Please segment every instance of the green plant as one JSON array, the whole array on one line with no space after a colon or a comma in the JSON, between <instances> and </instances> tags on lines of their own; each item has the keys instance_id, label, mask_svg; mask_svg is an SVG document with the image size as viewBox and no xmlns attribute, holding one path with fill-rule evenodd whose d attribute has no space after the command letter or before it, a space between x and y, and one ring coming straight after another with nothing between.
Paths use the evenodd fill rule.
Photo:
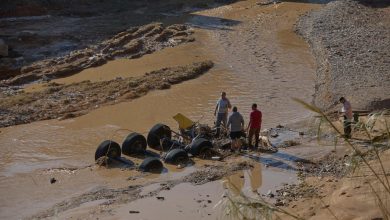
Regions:
<instances>
[{"instance_id":1,"label":"green plant","mask_svg":"<svg viewBox=\"0 0 390 220\"><path fill-rule=\"evenodd\" d=\"M379 148L385 146L385 149L390 149L390 143L389 139L390 135L390 131L386 116L390 112L387 110L377 113L370 114L366 122L361 121L353 125L355 129L364 131L369 144L373 149L367 153L373 153L373 160L379 162L379 169L375 168L368 158L366 158L367 152L363 153L359 148L357 144L350 139L346 138L343 134L326 114L317 107L298 99L293 99L302 105L307 109L318 114L319 122L316 128L319 142L321 136L324 132L333 136L335 148L339 137L343 138L346 145L354 151L351 157L350 163L352 174L355 174L359 167L363 165L367 168L374 178L379 184L374 185L369 182L370 188L376 199L384 219L390 220L390 186L387 172L382 160L381 160ZM226 194L217 205L222 205L224 209L222 220L227 218L232 219L281 219L279 213L294 219L303 219L279 207L273 205L263 199L258 193L256 197L244 195L236 186L227 179L224 183L228 188L232 188L235 190L226 190ZM378 136L373 135L374 128L380 121L384 127L384 131ZM328 208L333 218L338 219L334 212ZM387 144L383 145L384 140L387 140ZM240 192L238 195L231 191ZM325 125L327 129L323 129Z\"/></svg>"},{"instance_id":2,"label":"green plant","mask_svg":"<svg viewBox=\"0 0 390 220\"><path fill-rule=\"evenodd\" d=\"M385 140L387 140L387 150L390 146L390 127L386 117L389 113L389 110L385 110L381 112L369 114L366 122L360 121L354 125L355 128L363 130L370 145L373 146L371 151L375 154L373 160L378 162L380 168L376 170L373 165L366 157L367 153L363 153L356 144L350 139L346 138L343 134L335 125L327 115L317 107L309 104L299 99L293 99L307 109L318 114L323 122L330 126L338 135L338 136L343 138L347 146L351 148L353 151L354 156L351 161L353 164L353 174L361 164L368 168L370 172L374 175L375 179L380 185L375 187L369 182L372 191L376 198L384 219L390 219L390 206L388 205L390 197L390 186L388 174L380 156L378 145ZM378 136L373 135L374 128L380 120L384 126L384 131ZM321 123L320 123L318 131L321 131Z\"/></svg>"}]
</instances>

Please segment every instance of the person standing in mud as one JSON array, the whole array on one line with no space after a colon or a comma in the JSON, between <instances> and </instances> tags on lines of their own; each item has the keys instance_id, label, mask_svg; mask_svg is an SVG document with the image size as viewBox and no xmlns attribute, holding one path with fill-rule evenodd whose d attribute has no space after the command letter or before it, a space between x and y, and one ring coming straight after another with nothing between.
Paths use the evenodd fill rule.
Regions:
<instances>
[{"instance_id":1,"label":"person standing in mud","mask_svg":"<svg viewBox=\"0 0 390 220\"><path fill-rule=\"evenodd\" d=\"M237 107L235 105L232 110L233 111L231 115L230 115L227 123L227 127L230 131L230 133L229 135L231 139L231 150L239 150L240 145L239 142L239 138L242 136L244 128L244 121L243 117L238 111Z\"/></svg>"},{"instance_id":2,"label":"person standing in mud","mask_svg":"<svg viewBox=\"0 0 390 220\"><path fill-rule=\"evenodd\" d=\"M221 123L226 127L227 122L228 110L229 108L230 110L231 106L229 99L226 97L226 93L224 92L221 93L221 97L217 102L217 104L214 112L214 116L216 116L216 120L217 134L215 135L219 136Z\"/></svg>"},{"instance_id":3,"label":"person standing in mud","mask_svg":"<svg viewBox=\"0 0 390 220\"><path fill-rule=\"evenodd\" d=\"M260 130L261 128L262 116L262 112L257 109L257 104L255 103L253 104L252 105L252 111L250 114L250 120L247 128L247 132L249 130L248 138L248 142L249 148L253 148L252 141L254 135L255 137L255 149L259 148L258 147Z\"/></svg>"},{"instance_id":4,"label":"person standing in mud","mask_svg":"<svg viewBox=\"0 0 390 220\"><path fill-rule=\"evenodd\" d=\"M343 113L343 118L344 118L343 122L344 128L344 136L347 138L351 138L351 130L352 132L351 126L353 118L352 108L350 102L343 97L342 96L339 100L343 105L341 112Z\"/></svg>"}]
</instances>

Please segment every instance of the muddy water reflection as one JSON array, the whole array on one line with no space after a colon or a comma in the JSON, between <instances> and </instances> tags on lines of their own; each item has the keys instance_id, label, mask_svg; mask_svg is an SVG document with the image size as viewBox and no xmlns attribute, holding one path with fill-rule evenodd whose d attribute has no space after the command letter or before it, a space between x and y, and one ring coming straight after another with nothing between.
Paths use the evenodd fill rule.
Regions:
<instances>
[{"instance_id":1,"label":"muddy water reflection","mask_svg":"<svg viewBox=\"0 0 390 220\"><path fill-rule=\"evenodd\" d=\"M226 183L225 181L224 187L230 191L233 195L237 196L241 194L241 192L248 191L257 191L262 185L262 169L261 164L257 163L253 169L241 171L237 173L226 178Z\"/></svg>"},{"instance_id":2,"label":"muddy water reflection","mask_svg":"<svg viewBox=\"0 0 390 220\"><path fill-rule=\"evenodd\" d=\"M224 195L229 194L231 198L242 195L258 197L254 192L257 191L261 194L264 194L270 190L274 190L276 185L280 185L284 183L290 183L295 181L295 174L276 171L274 170L262 170L261 164L256 164L252 170L241 171L221 181L210 182L203 185L194 185L187 183L182 183L174 187L168 191L161 191L158 195L138 200L125 205L121 205L112 212L111 215L100 215L99 218L104 219L121 219L122 216L128 216L129 210L138 212L136 217L140 219L226 219L226 208ZM158 184L154 184L146 187L141 194L145 195L161 186ZM76 214L71 214L67 217L80 217ZM153 211L151 211L150 207L153 207Z\"/></svg>"},{"instance_id":3,"label":"muddy water reflection","mask_svg":"<svg viewBox=\"0 0 390 220\"><path fill-rule=\"evenodd\" d=\"M263 169L263 165L259 163L256 163L253 169L240 171L233 175L227 177L224 184L224 188L229 190L230 193L235 196L238 196L243 193L244 195L251 196L257 196L256 192L262 194L266 194L270 190L276 189L274 187L285 183L292 183L296 181L296 176L294 172L280 172L280 170L267 169Z\"/></svg>"}]
</instances>

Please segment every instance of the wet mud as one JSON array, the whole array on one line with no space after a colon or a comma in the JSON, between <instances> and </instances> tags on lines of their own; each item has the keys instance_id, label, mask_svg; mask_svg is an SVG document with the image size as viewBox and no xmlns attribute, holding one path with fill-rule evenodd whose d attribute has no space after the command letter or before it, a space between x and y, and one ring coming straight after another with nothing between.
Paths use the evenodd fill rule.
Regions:
<instances>
[{"instance_id":1,"label":"wet mud","mask_svg":"<svg viewBox=\"0 0 390 220\"><path fill-rule=\"evenodd\" d=\"M1 95L3 101L0 105L1 112L0 123L0 127L3 127L20 124L29 123L34 121L52 119L64 119L76 117L87 113L92 110L104 105L115 104L120 102L127 101L143 96L152 90L160 90L169 89L172 85L180 83L184 81L198 77L210 69L214 64L210 61L195 63L187 66L167 68L147 73L142 77L118 78L114 80L99 82L95 82L85 81L68 85L63 85L55 83L48 84L46 90L39 92L23 93L9 97Z\"/></svg>"},{"instance_id":2,"label":"wet mud","mask_svg":"<svg viewBox=\"0 0 390 220\"><path fill-rule=\"evenodd\" d=\"M105 40L112 38L116 34L137 27L146 25L158 21L171 25L179 22L170 22L173 17L185 16L193 12L227 3L225 2L216 3L212 0L203 0L195 2L187 0L151 1L127 1L121 0L109 1L105 0L97 2L92 0L66 2L58 0L48 2L39 0L34 2L22 0L10 1L6 0L0 10L0 37L8 47L8 55L0 60L1 79L20 74L22 66L27 66L38 61L64 56L75 50L81 50L100 43ZM151 46L144 42L146 48Z\"/></svg>"},{"instance_id":3,"label":"wet mud","mask_svg":"<svg viewBox=\"0 0 390 220\"><path fill-rule=\"evenodd\" d=\"M8 76L2 73L3 84L8 86L15 85L21 85L35 81L41 80L48 81L54 78L65 77L76 73L88 68L99 66L110 60L121 57L125 57L130 59L139 57L145 54L160 50L165 47L171 47L186 42L195 40L188 36L192 33L186 25L173 25L165 27L161 23L157 23L129 29L119 33L113 37L100 43L81 50L71 52L63 57L58 57L37 62L30 65L22 67L21 73L16 76Z\"/></svg>"},{"instance_id":4,"label":"wet mud","mask_svg":"<svg viewBox=\"0 0 390 220\"><path fill-rule=\"evenodd\" d=\"M147 193L143 192L141 196L141 188L146 186L144 185L135 185L117 189L107 189L109 188L98 189L68 200L64 201L41 213L31 217L31 219L39 219L51 217L68 210L78 207L83 204L94 201L104 200L105 201L99 205L115 205L127 203L142 198L155 196L163 190L169 190L176 185L184 182L188 182L197 185L202 185L209 182L218 180L236 171L251 168L251 164L247 162L239 162L241 163L234 164L226 169L226 167L220 165L214 166L212 165L194 172L180 179L166 182L160 182L158 188Z\"/></svg>"}]
</instances>

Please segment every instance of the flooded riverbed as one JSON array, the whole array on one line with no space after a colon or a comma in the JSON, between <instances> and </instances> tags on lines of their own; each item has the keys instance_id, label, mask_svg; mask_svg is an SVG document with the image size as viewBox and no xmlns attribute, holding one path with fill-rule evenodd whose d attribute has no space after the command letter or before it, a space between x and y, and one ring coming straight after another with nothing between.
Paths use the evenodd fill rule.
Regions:
<instances>
[{"instance_id":1,"label":"flooded riverbed","mask_svg":"<svg viewBox=\"0 0 390 220\"><path fill-rule=\"evenodd\" d=\"M318 6L309 4L285 2L277 5L261 6L256 5L256 1L245 1L197 13L187 19L187 23L194 25L196 42L165 50L133 60L125 61L113 61L100 67L88 69L71 77L56 80L60 83L70 83L88 79L100 81L120 77L135 76L164 67L185 64L190 61L211 59L217 64L214 68L199 78L176 85L168 90L155 91L132 101L99 108L82 117L60 121L54 120L37 122L1 129L0 138L0 191L2 195L0 218L6 219L27 217L49 208L54 204L99 187L121 187L131 184L127 177L140 175L141 183L173 178L171 174L161 175L147 175L147 179L134 170L96 168L92 166L96 147L102 140L111 138L120 144L129 131L114 132L119 129L126 129L145 134L155 123L162 122L174 128L178 126L172 118L179 111L195 121L212 125L214 120L213 113L216 101L221 91L226 91L232 104L236 105L247 121L251 104L256 101L259 105L264 117L263 128L295 121L306 117L307 113L289 98L296 97L309 101L314 91L314 61L305 42L293 32L293 24L299 15ZM195 187L192 191L186 182L169 192L164 192L163 196L172 197L175 201L181 199L176 196L186 193L190 196L197 190L207 188L214 204L222 189L220 182L212 182L207 185ZM256 179L252 187L257 188L274 182L275 174L264 172L251 175ZM119 217L128 216L129 205L135 209L151 201L144 199L118 208ZM83 213L89 216L91 209L87 208L83 211L69 211L63 214L68 217ZM177 214L170 217L177 219L184 217L195 219L199 218L198 214L183 215ZM60 169L48 173L51 168L75 168L76 171ZM210 216L206 212L202 214L205 218L214 219L218 213ZM56 184L50 184L49 179L54 176L59 180ZM290 180L282 172L280 182ZM189 205L188 213L195 213L194 206ZM241 174L248 183L248 173ZM189 168L182 172L191 172L197 168ZM99 202L89 204L94 208ZM131 158L136 164L141 161ZM33 85L29 89L40 89ZM166 202L166 207L173 204ZM144 215L150 219L154 216Z\"/></svg>"}]
</instances>

